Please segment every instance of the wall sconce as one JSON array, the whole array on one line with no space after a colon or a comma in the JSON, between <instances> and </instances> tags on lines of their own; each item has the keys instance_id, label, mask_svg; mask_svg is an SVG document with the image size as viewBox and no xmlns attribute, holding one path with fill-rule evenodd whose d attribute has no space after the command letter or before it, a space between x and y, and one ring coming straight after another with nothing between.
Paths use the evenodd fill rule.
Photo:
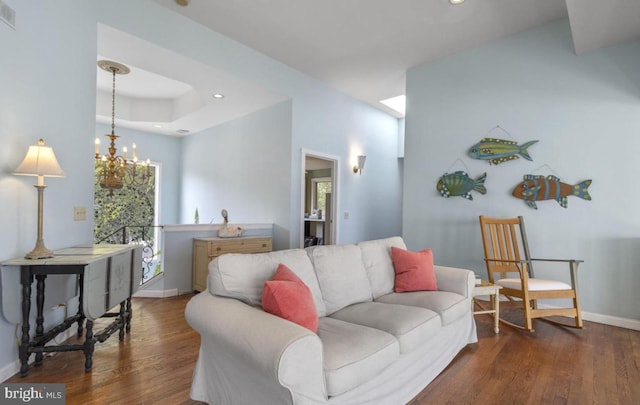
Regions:
<instances>
[{"instance_id":1,"label":"wall sconce","mask_svg":"<svg viewBox=\"0 0 640 405\"><path fill-rule=\"evenodd\" d=\"M366 155L360 155L358 156L357 157L357 165L353 166L353 172L361 174L361 172L364 168L365 163L366 159Z\"/></svg>"},{"instance_id":2,"label":"wall sconce","mask_svg":"<svg viewBox=\"0 0 640 405\"><path fill-rule=\"evenodd\" d=\"M65 174L58 163L52 148L45 145L44 141L40 139L37 145L31 145L23 161L14 172L15 175L37 176L37 184L33 186L38 189L38 198L37 241L34 249L25 256L26 259L40 259L54 257L54 253L45 247L42 235L43 221L43 192L46 187L44 183L44 177L65 177Z\"/></svg>"}]
</instances>

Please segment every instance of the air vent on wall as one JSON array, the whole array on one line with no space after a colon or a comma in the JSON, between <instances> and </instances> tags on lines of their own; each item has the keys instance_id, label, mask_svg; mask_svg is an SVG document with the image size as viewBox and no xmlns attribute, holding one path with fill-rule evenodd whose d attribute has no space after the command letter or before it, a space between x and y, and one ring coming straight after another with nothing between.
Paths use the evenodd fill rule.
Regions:
<instances>
[{"instance_id":1,"label":"air vent on wall","mask_svg":"<svg viewBox=\"0 0 640 405\"><path fill-rule=\"evenodd\" d=\"M0 1L0 19L8 25L15 30L15 10L13 10L10 6L6 4L1 0Z\"/></svg>"}]
</instances>

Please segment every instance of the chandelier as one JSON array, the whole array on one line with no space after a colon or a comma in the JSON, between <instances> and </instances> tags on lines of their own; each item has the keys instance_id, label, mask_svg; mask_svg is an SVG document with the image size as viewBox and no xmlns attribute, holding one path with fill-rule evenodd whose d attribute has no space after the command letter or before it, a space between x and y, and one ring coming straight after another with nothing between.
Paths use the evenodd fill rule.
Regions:
<instances>
[{"instance_id":1,"label":"chandelier","mask_svg":"<svg viewBox=\"0 0 640 405\"><path fill-rule=\"evenodd\" d=\"M112 110L111 133L105 135L109 140L108 154L100 155L100 138L95 138L95 162L96 184L109 191L109 196L113 195L114 190L120 190L124 184L143 185L151 181L149 158L143 163L138 162L136 147L135 142L132 146L132 157L128 160L126 147L122 147L122 155L117 155L116 140L120 137L115 134L115 82L116 74L128 74L131 70L126 66L116 62L105 60L100 60L97 63L100 68L108 72L112 73L113 78L112 85Z\"/></svg>"}]
</instances>

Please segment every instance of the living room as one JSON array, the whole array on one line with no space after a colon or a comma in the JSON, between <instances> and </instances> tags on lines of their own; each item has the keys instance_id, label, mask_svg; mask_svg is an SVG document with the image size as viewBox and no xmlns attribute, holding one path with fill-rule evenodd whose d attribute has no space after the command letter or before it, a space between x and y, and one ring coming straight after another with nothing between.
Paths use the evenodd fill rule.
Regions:
<instances>
[{"instance_id":1,"label":"living room","mask_svg":"<svg viewBox=\"0 0 640 405\"><path fill-rule=\"evenodd\" d=\"M640 276L637 270L640 218L636 207L640 191L633 183L640 124L640 47L638 38L576 55L570 20L565 18L407 70L407 113L404 121L343 94L324 83L192 21L152 1L22 2L5 0L16 12L16 30L0 23L0 43L4 52L0 69L0 138L4 140L0 193L5 197L0 212L0 261L22 256L33 246L36 228L36 196L32 180L11 175L28 147L42 137L53 148L67 178L46 180L44 237L51 250L92 242L93 220L73 221L73 206L93 207L93 139L106 133L104 125L96 125L96 65L99 25L111 27L285 95L286 100L235 121L183 138L157 136L127 129L117 130L126 143L134 142L153 159L164 163L165 183L160 223L191 223L196 206L202 218L219 217L220 208L229 208L234 223L274 223L274 250L300 246L301 148L341 157L338 243L345 244L402 234L409 249L433 248L436 263L470 269L484 276L484 265L477 217L482 214L504 217L525 215L532 252L536 256L583 259L578 278L584 319L640 331ZM570 197L566 210L553 201L539 202L537 211L509 194L525 174L555 175L571 185L592 178L591 201ZM529 150L534 162L522 159L497 165L467 158L467 149L484 137L540 141ZM473 202L462 198L443 199L436 190L437 179L448 171L465 170L474 178L487 171L487 195L474 194ZM4 380L16 372L17 347L8 343L0 349L0 369ZM0 320L0 342L14 342L16 325ZM361 152L368 156L362 175L351 173L354 156ZM234 194L221 187L221 176L240 190ZM404 157L398 157L399 133L404 133ZM261 176L248 177L247 168Z\"/></svg>"}]
</instances>

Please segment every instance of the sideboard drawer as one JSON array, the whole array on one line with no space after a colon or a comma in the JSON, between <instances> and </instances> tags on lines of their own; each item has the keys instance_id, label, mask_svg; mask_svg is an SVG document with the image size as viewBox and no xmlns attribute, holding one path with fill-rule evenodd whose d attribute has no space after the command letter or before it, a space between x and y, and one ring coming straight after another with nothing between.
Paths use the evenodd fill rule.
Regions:
<instances>
[{"instance_id":1,"label":"sideboard drawer","mask_svg":"<svg viewBox=\"0 0 640 405\"><path fill-rule=\"evenodd\" d=\"M261 238L239 238L218 240L209 242L209 256L213 258L226 253L249 253L270 252L272 248L272 243L271 238L259 237Z\"/></svg>"}]
</instances>

